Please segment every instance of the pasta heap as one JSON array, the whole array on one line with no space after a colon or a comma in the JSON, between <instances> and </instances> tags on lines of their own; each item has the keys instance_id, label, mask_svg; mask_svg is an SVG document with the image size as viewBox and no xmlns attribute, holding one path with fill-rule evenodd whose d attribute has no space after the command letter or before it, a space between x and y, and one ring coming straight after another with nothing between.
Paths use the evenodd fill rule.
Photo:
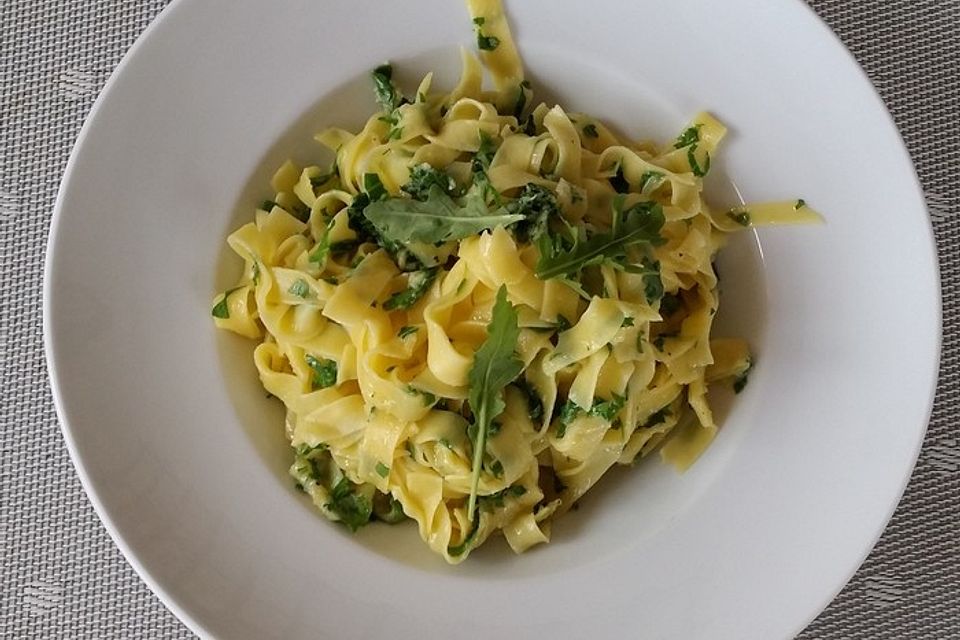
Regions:
<instances>
[{"instance_id":1,"label":"pasta heap","mask_svg":"<svg viewBox=\"0 0 960 640\"><path fill-rule=\"evenodd\" d=\"M800 200L713 211L701 197L702 183L726 129L706 112L698 116L668 147L622 141L598 120L534 102L499 0L468 0L480 57L463 51L461 82L448 94L433 93L429 73L409 100L395 87L388 64L372 72L380 109L358 134L332 127L316 137L337 155L332 170L283 164L271 181L276 196L256 210L255 220L229 235L228 243L246 262L240 283L214 299L215 325L261 342L253 355L264 387L287 407L286 434L296 452L291 474L325 516L355 529L372 520L415 520L423 540L450 563L457 563L498 530L516 553L549 539L551 522L570 508L614 464L630 465L655 450L681 470L692 464L718 431L707 398L708 384L726 380L741 388L751 361L746 341L710 338L718 302L714 258L728 234L760 224L811 222L819 217ZM495 88L484 89L485 69Z\"/></svg>"}]
</instances>

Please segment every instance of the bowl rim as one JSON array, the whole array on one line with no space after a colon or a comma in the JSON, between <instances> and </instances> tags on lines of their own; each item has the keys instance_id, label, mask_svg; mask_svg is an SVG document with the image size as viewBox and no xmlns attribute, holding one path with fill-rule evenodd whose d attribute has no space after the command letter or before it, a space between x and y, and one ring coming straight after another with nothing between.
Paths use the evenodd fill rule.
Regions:
<instances>
[{"instance_id":1,"label":"bowl rim","mask_svg":"<svg viewBox=\"0 0 960 640\"><path fill-rule=\"evenodd\" d=\"M45 249L42 282L42 329L44 352L52 398L61 431L69 454L85 493L110 537L139 577L171 612L194 633L201 637L215 637L201 622L177 602L176 598L160 584L132 551L95 489L83 459L78 453L76 439L63 405L62 384L58 371L50 305L52 294L55 245L66 199L79 151L83 146L104 103L109 100L117 80L161 24L190 4L189 0L171 0L151 21L125 53L108 78L85 117L63 171L50 221ZM911 155L902 135L877 88L853 54L823 18L809 5L801 0L782 0L800 5L814 18L823 38L829 39L843 51L867 85L877 106L884 116L886 125L898 142L897 151L908 160L911 170L909 178L926 214L925 238L934 259L933 272L935 280L935 356L932 361L931 386L926 404L924 427L917 432L909 464L903 471L896 497L891 503L868 544L857 558L852 558L844 578L792 634L798 634L810 625L835 599L859 570L878 542L900 504L914 472L928 429L939 384L939 372L943 346L943 298L938 249L924 191Z\"/></svg>"}]
</instances>

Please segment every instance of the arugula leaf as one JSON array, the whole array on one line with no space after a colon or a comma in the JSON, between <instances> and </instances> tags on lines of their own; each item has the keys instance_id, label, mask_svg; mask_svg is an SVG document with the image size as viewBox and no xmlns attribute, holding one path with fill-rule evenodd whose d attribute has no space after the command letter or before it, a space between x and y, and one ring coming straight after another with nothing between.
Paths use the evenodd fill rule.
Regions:
<instances>
[{"instance_id":1,"label":"arugula leaf","mask_svg":"<svg viewBox=\"0 0 960 640\"><path fill-rule=\"evenodd\" d=\"M692 126L683 131L674 143L674 148L679 149L699 142L700 138L699 132L702 125L698 124L693 126Z\"/></svg>"},{"instance_id":2,"label":"arugula leaf","mask_svg":"<svg viewBox=\"0 0 960 640\"><path fill-rule=\"evenodd\" d=\"M338 373L337 363L331 359L320 358L307 354L305 357L306 364L313 370L313 375L311 383L313 390L327 388L335 385Z\"/></svg>"},{"instance_id":3,"label":"arugula leaf","mask_svg":"<svg viewBox=\"0 0 960 640\"><path fill-rule=\"evenodd\" d=\"M595 124L591 123L584 126L582 130L587 137L596 138L600 135L599 134L596 128Z\"/></svg>"},{"instance_id":4,"label":"arugula leaf","mask_svg":"<svg viewBox=\"0 0 960 640\"><path fill-rule=\"evenodd\" d=\"M627 246L643 242L653 245L663 244L664 240L659 233L665 221L661 205L651 202L638 203L622 213L622 197L614 201L612 223L610 231L594 233L589 239L582 228L569 248L548 234L542 235L538 243L540 257L536 266L536 274L541 280L578 273L582 268L608 260L622 261Z\"/></svg>"},{"instance_id":5,"label":"arugula leaf","mask_svg":"<svg viewBox=\"0 0 960 640\"><path fill-rule=\"evenodd\" d=\"M408 288L394 294L383 304L383 308L388 311L398 309L407 309L414 305L430 288L437 274L437 269L430 269L411 272L408 278Z\"/></svg>"},{"instance_id":6,"label":"arugula leaf","mask_svg":"<svg viewBox=\"0 0 960 640\"><path fill-rule=\"evenodd\" d=\"M228 319L230 318L228 303L228 299L231 294L242 288L243 287L237 287L228 290L224 293L222 299L216 303L211 312L213 317L221 319Z\"/></svg>"},{"instance_id":7,"label":"arugula leaf","mask_svg":"<svg viewBox=\"0 0 960 640\"><path fill-rule=\"evenodd\" d=\"M342 477L331 491L331 500L325 506L338 516L349 529L354 532L369 522L372 514L372 502L367 496L357 492L358 486L353 484L348 478Z\"/></svg>"},{"instance_id":8,"label":"arugula leaf","mask_svg":"<svg viewBox=\"0 0 960 640\"><path fill-rule=\"evenodd\" d=\"M555 194L546 188L534 183L529 183L522 188L517 198L507 205L507 210L512 214L518 214L524 218L513 227L514 234L519 242L534 242L547 231L550 218L557 218L560 214L560 209Z\"/></svg>"},{"instance_id":9,"label":"arugula leaf","mask_svg":"<svg viewBox=\"0 0 960 640\"><path fill-rule=\"evenodd\" d=\"M519 375L523 368L523 362L516 357L515 350L519 334L517 310L508 302L505 284L500 286L488 328L487 338L477 351L468 376L469 389L468 402L475 419L476 433L473 444L473 454L470 496L468 502L467 518L472 520L476 509L477 494L488 429L493 420L504 410L503 389Z\"/></svg>"},{"instance_id":10,"label":"arugula leaf","mask_svg":"<svg viewBox=\"0 0 960 640\"><path fill-rule=\"evenodd\" d=\"M423 201L428 198L430 189L436 184L443 192L450 196L456 196L458 189L457 185L453 178L443 171L434 168L426 163L411 168L409 182L400 188L417 201Z\"/></svg>"},{"instance_id":11,"label":"arugula leaf","mask_svg":"<svg viewBox=\"0 0 960 640\"><path fill-rule=\"evenodd\" d=\"M482 198L475 194L465 197L461 206L436 185L432 185L426 201L421 202L407 198L389 198L383 201L370 203L363 211L364 216L385 240L402 244L413 242L435 243L461 239L498 226L506 226L523 219L521 215L508 213L502 209L490 213Z\"/></svg>"},{"instance_id":12,"label":"arugula leaf","mask_svg":"<svg viewBox=\"0 0 960 640\"><path fill-rule=\"evenodd\" d=\"M392 81L393 67L389 64L385 64L375 68L371 75L374 85L374 90L377 101L385 112L390 113L394 111L397 107L408 101L398 92Z\"/></svg>"}]
</instances>

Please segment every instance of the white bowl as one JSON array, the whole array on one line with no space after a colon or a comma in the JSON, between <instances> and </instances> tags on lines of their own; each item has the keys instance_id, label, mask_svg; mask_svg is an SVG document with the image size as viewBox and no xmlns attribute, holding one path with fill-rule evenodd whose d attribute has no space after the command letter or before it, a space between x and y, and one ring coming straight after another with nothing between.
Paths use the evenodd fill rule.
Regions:
<instances>
[{"instance_id":1,"label":"white bowl","mask_svg":"<svg viewBox=\"0 0 960 640\"><path fill-rule=\"evenodd\" d=\"M455 81L458 45L472 41L467 12L458 2L318 2L314 0L177 0L168 7L118 68L87 121L66 171L51 232L45 286L45 331L52 384L66 440L90 498L125 556L172 610L199 635L229 638L618 637L737 639L791 637L831 600L870 550L898 501L919 450L932 402L939 349L939 291L933 240L915 173L891 120L861 71L823 24L798 0L558 3L528 0L507 5L518 41L537 94L609 120L635 136L668 139L697 109L709 108L732 128L708 188L715 201L732 200L734 184L748 201L801 196L827 215L824 227L764 230L758 241L747 235L728 249L722 261L724 331L751 339L758 361L747 390L728 404L723 430L709 452L684 476L654 463L612 474L556 527L552 544L517 557L496 543L454 568L428 553L413 528L372 526L353 536L326 521L293 490L279 407L266 401L251 361L252 343L215 331L209 313L211 294L231 282L240 268L223 241L267 193L267 176L281 160L317 157L311 134L327 124L356 125L374 109L366 72L389 57L405 82L435 68L440 85Z\"/></svg>"}]
</instances>

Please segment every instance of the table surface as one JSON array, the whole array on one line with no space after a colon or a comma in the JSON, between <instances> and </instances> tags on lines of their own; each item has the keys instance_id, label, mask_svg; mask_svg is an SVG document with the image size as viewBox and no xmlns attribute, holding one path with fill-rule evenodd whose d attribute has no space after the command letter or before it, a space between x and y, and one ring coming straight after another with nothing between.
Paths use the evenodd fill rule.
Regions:
<instances>
[{"instance_id":1,"label":"table surface","mask_svg":"<svg viewBox=\"0 0 960 640\"><path fill-rule=\"evenodd\" d=\"M0 424L0 537L3 547L0 592L0 635L4 638L189 638L194 636L157 599L127 564L100 523L82 489L66 451L52 403L42 349L41 312L42 266L53 202L66 160L82 123L100 88L128 48L167 2L163 0L1 0L0 23L0 350L3 354ZM960 639L960 429L952 419L960 408L960 349L958 344L960 204L960 134L960 0L809 0L809 4L835 31L864 67L893 115L912 156L925 191L940 256L944 314L944 340L939 385L927 438L905 496L882 538L852 581L799 639Z\"/></svg>"}]
</instances>

